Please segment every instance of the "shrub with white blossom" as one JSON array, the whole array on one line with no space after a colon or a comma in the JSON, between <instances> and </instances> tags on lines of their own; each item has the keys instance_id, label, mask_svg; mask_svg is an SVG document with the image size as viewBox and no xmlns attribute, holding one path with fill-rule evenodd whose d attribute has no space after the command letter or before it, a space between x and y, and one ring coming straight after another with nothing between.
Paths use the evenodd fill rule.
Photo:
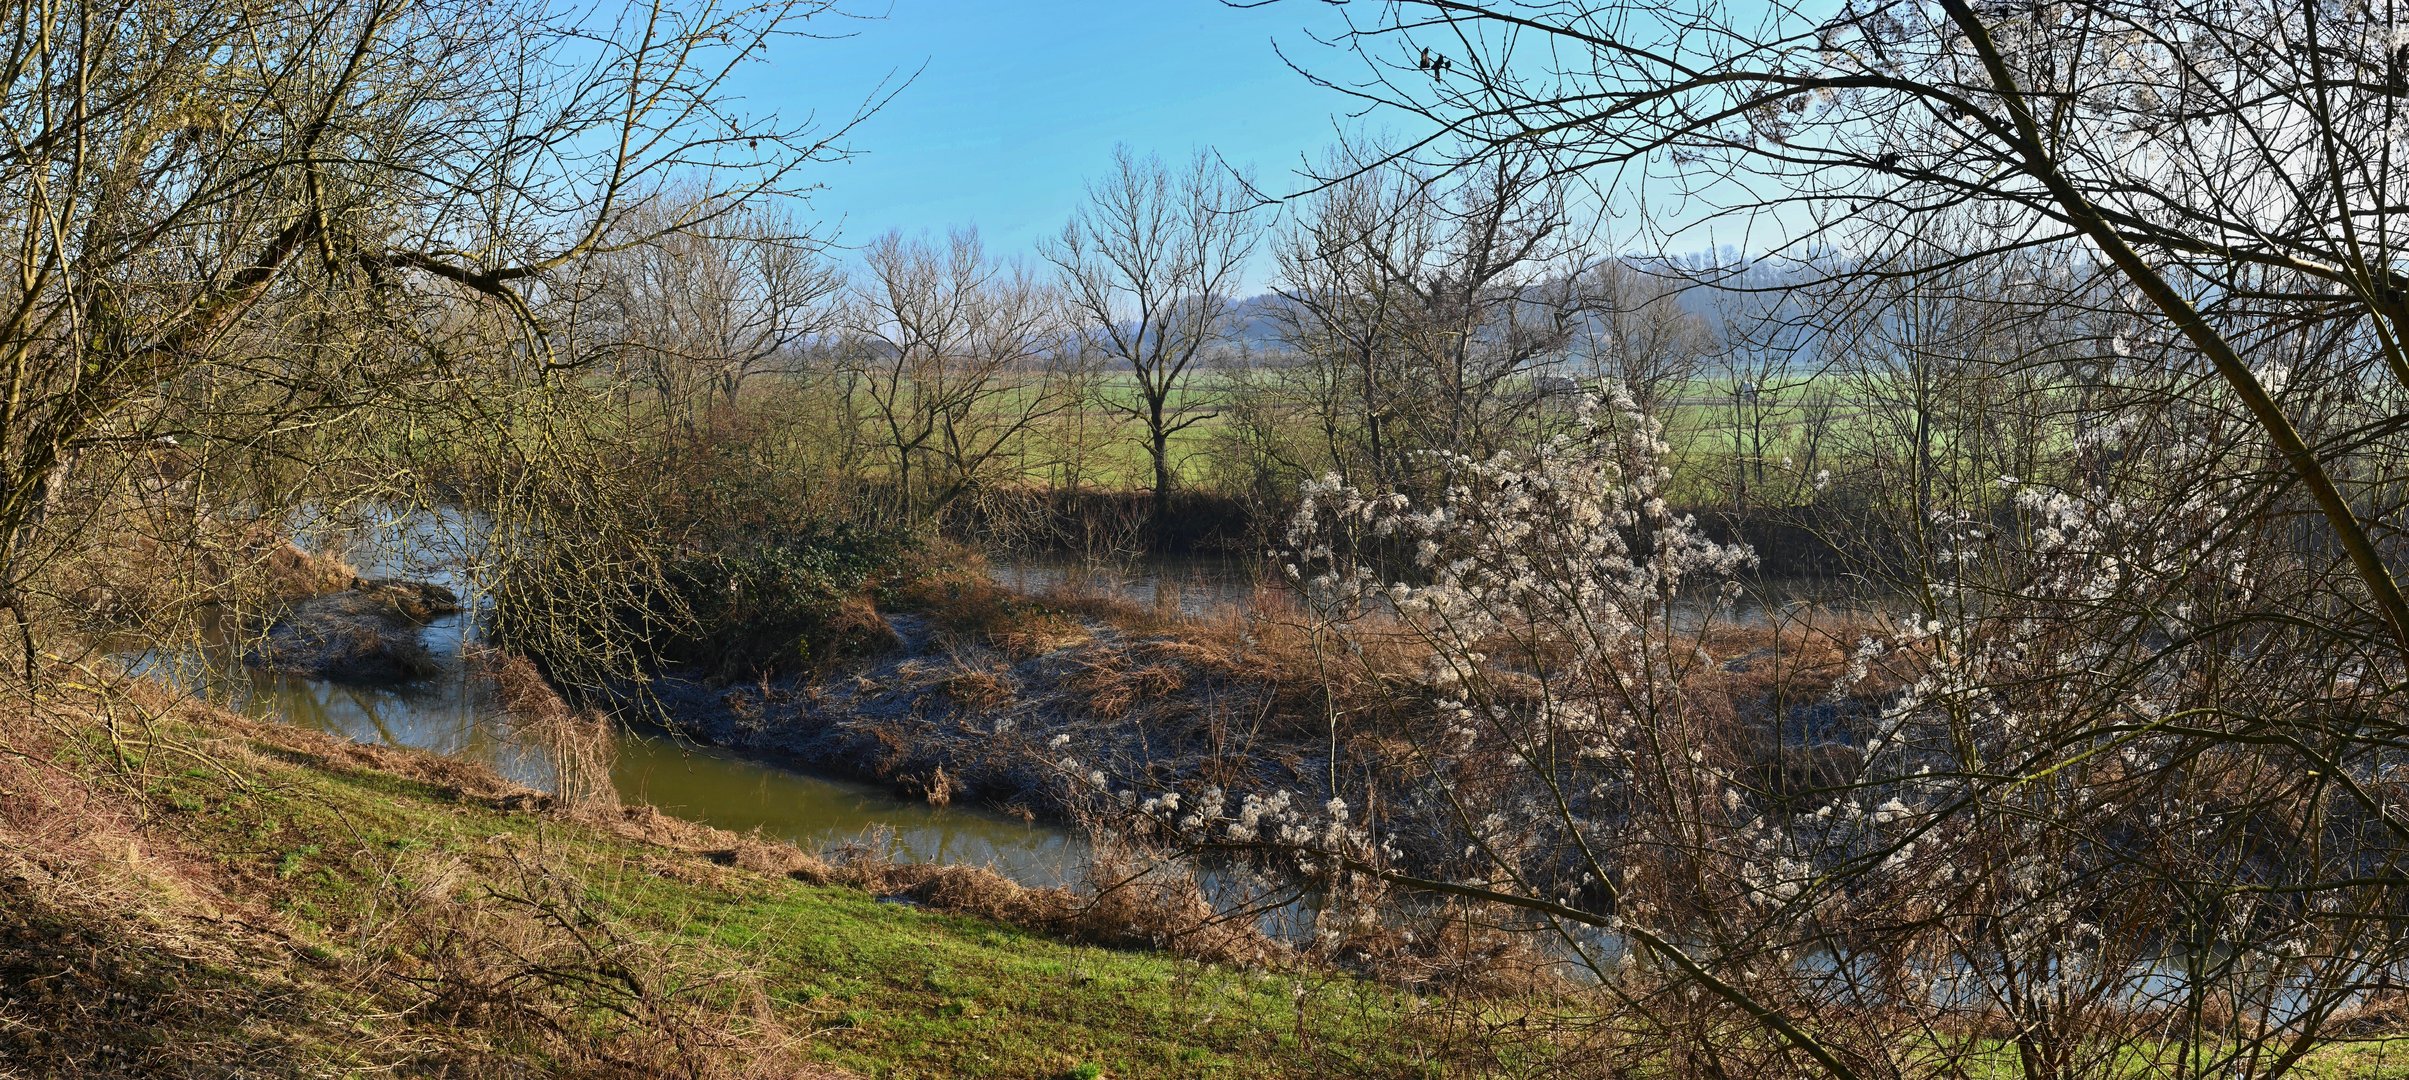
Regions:
<instances>
[{"instance_id":1,"label":"shrub with white blossom","mask_svg":"<svg viewBox=\"0 0 2409 1080\"><path fill-rule=\"evenodd\" d=\"M2290 587L2305 569L2251 480L2251 451L2170 410L2085 429L2055 478L2001 478L1990 501L1932 512L1945 557L1880 616L1751 629L1732 620L1752 556L1666 506L1666 446L1655 423L1625 405L1589 408L1577 431L1518 455L1431 460L1442 494L1425 503L1327 481L1310 485L1291 525L1292 574L1339 660L1412 647L1422 666L1396 682L1397 775L1376 789L1332 791L1158 794L1135 806L1141 817L1201 848L1253 853L1333 887L1376 883L1403 912L1417 895L1471 903L1488 919L1544 933L1595 994L1597 1009L1549 1030L1555 1053L1577 1043L1604 1066L1733 1075L2281 1075L2405 959L2402 764L2384 685L2401 674L2378 659L2333 654L2313 621L2333 595ZM1838 662L1820 702L1771 700L1751 674L1817 642Z\"/></svg>"}]
</instances>

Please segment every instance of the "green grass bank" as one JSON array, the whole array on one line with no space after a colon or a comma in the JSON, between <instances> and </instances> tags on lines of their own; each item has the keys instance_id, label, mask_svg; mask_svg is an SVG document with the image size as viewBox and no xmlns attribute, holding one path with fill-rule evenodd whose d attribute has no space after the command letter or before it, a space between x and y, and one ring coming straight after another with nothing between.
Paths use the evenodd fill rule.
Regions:
<instances>
[{"instance_id":1,"label":"green grass bank","mask_svg":"<svg viewBox=\"0 0 2409 1080\"><path fill-rule=\"evenodd\" d=\"M354 745L181 702L141 684L9 703L0 805L0 1075L327 1076L373 1071L442 1076L1379 1076L1451 1074L1447 1034L1411 995L1305 969L1254 969L1072 942L945 907L1003 913L1043 908L976 874L839 871L802 852L637 811L568 810L459 760Z\"/></svg>"}]
</instances>

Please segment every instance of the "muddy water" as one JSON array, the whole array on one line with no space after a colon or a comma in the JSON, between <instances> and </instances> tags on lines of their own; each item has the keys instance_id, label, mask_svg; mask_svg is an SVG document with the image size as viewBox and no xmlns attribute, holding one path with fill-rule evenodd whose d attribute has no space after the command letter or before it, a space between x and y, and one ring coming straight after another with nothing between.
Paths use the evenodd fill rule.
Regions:
<instances>
[{"instance_id":1,"label":"muddy water","mask_svg":"<svg viewBox=\"0 0 2409 1080\"><path fill-rule=\"evenodd\" d=\"M1028 824L968 808L939 807L900 798L873 786L746 761L658 736L623 733L615 736L614 785L622 800L713 826L785 839L810 849L847 844L875 845L901 860L990 865L1029 885L1063 883L1076 874L1085 846L1066 830ZM552 783L551 768L540 748L517 739L486 681L458 664L456 633L450 646L429 640L445 670L436 678L395 691L241 672L211 672L199 677L216 697L250 713L368 743L430 750L486 762L506 777L542 789Z\"/></svg>"},{"instance_id":2,"label":"muddy water","mask_svg":"<svg viewBox=\"0 0 2409 1080\"><path fill-rule=\"evenodd\" d=\"M1022 822L964 807L939 807L900 798L872 786L737 759L661 737L628 733L616 736L613 782L623 800L716 827L762 833L812 849L845 844L873 845L902 860L991 866L1027 884L1058 884L1074 878L1085 854L1084 842L1065 829ZM473 595L470 611L437 619L425 628L425 642L440 666L434 677L401 687L365 687L267 674L200 658L144 658L138 666L243 711L368 743L422 749L479 760L529 787L549 788L552 768L538 746L517 737L489 681L460 662L461 647L476 640ZM364 574L437 581L469 595L450 542L474 527L454 516L413 515L407 520L369 524L349 555Z\"/></svg>"},{"instance_id":3,"label":"muddy water","mask_svg":"<svg viewBox=\"0 0 2409 1080\"><path fill-rule=\"evenodd\" d=\"M540 747L517 736L489 682L460 662L461 650L477 636L476 599L463 567L483 524L460 512L444 510L301 524L297 531L305 545L340 551L365 575L433 581L467 597L470 611L437 619L423 633L439 671L429 679L398 687L366 687L263 673L207 658L145 658L142 667L250 713L369 743L423 749L483 761L507 777L540 789L552 785L551 767ZM614 785L623 800L717 827L762 833L813 848L849 844L873 844L904 860L989 865L1027 884L1059 884L1077 874L1087 849L1068 829L1022 822L968 807L938 807L900 797L883 788L746 760L658 736L624 733L615 736ZM1245 559L1164 559L1104 569L1067 559L999 559L993 570L1001 584L1030 593L1059 586L1112 594L1132 603L1198 617L1249 604L1268 565Z\"/></svg>"},{"instance_id":4,"label":"muddy water","mask_svg":"<svg viewBox=\"0 0 2409 1080\"><path fill-rule=\"evenodd\" d=\"M1068 830L1020 822L966 808L929 806L862 783L801 773L651 736L616 735L613 782L622 800L709 825L790 840L808 849L853 844L876 846L901 860L991 866L1026 884L1058 884L1074 879L1086 854L1085 844ZM459 661L461 648L475 640L474 603L470 612L438 619L425 629L425 641L440 665L437 676L401 688L371 688L256 673L236 666L145 659L142 666L248 712L364 742L429 750L478 760L531 787L549 787L550 768L541 749L516 737L490 684ZM1059 585L1110 593L1134 603L1200 616L1251 601L1259 568L1240 561L1166 561L1101 572L1063 559L998 561L995 575L1005 585L1032 592ZM456 568L460 537L475 534L475 522L451 515L417 515L367 528L349 556L366 574L437 581L469 594ZM1861 595L1785 582L1722 618L1765 622L1793 604L1867 603ZM1564 975L1583 978L1576 954L1609 968L1625 949L1619 937L1574 927L1569 941L1541 931L1539 945L1566 962ZM2174 959L2130 972L2128 992L2137 1004L2160 1006L2180 996ZM1276 937L1300 941L1311 933L1315 903L1307 899L1262 913L1257 924ZM1849 962L1821 954L1803 961L1809 969L1833 969ZM2288 1016L2302 1003L2288 991L2275 1013ZM1221 883L1208 872L1201 881L1210 891Z\"/></svg>"},{"instance_id":5,"label":"muddy water","mask_svg":"<svg viewBox=\"0 0 2409 1080\"><path fill-rule=\"evenodd\" d=\"M624 801L657 807L666 813L738 831L757 830L811 847L861 842L885 847L894 857L910 861L993 866L1028 884L1058 884L1072 880L1086 851L1083 843L1065 830L1016 821L970 809L929 806L862 784L802 774L673 743L667 739L622 736L613 781Z\"/></svg>"}]
</instances>

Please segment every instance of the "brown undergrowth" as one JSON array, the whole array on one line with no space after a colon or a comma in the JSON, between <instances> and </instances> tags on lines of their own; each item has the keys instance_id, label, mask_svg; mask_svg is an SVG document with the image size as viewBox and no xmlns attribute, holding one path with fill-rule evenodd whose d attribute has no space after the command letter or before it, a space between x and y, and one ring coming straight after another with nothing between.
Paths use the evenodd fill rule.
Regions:
<instances>
[{"instance_id":1,"label":"brown undergrowth","mask_svg":"<svg viewBox=\"0 0 2409 1080\"><path fill-rule=\"evenodd\" d=\"M155 626L171 621L233 611L263 614L300 599L349 588L359 577L357 570L339 556L298 547L285 532L264 521L226 522L213 515L154 502L122 509L115 543L96 547L62 563L44 591L55 595L65 614L87 627Z\"/></svg>"},{"instance_id":2,"label":"brown undergrowth","mask_svg":"<svg viewBox=\"0 0 2409 1080\"><path fill-rule=\"evenodd\" d=\"M1242 740L1248 753L1282 756L1337 751L1378 764L1402 764L1427 726L1429 648L1398 621L1373 614L1349 629L1349 647L1339 648L1289 591L1270 585L1201 615L1182 615L1069 583L1021 594L998 583L976 553L939 545L880 590L881 603L928 618L937 655L905 665L962 711L997 716L1031 704L1043 710L1065 707L1107 723L1158 724L1170 719L1205 728L1214 744ZM1753 622L1719 621L1671 636L1668 644L1698 654L1681 660L1687 705L1717 716L1732 745L1728 756L1755 769L1759 788L1779 797L1829 784L1848 756L1841 718L1866 714L1897 691L1919 657L1895 653L1869 666L1856 656L1865 639L1886 637L1886 628L1868 615L1847 610L1804 609ZM1521 656L1530 673L1499 672L1491 689L1541 699L1551 657L1525 654L1551 636L1543 632L1489 646L1496 657ZM1060 679L1039 685L1013 675L1012 665L1035 658L1059 661Z\"/></svg>"},{"instance_id":3,"label":"brown undergrowth","mask_svg":"<svg viewBox=\"0 0 2409 1080\"><path fill-rule=\"evenodd\" d=\"M610 774L614 756L609 720L574 708L548 684L533 663L520 656L473 643L464 649L462 661L494 682L505 714L526 742L541 748L552 773L552 797L562 810L584 816L607 816L621 806Z\"/></svg>"},{"instance_id":4,"label":"brown undergrowth","mask_svg":"<svg viewBox=\"0 0 2409 1080\"><path fill-rule=\"evenodd\" d=\"M954 544L935 542L911 554L872 589L877 603L885 609L918 612L928 616L936 629L938 646L975 645L994 649L1011 658L1022 659L1077 645L1089 637L1074 612L1013 591L996 582L983 556Z\"/></svg>"},{"instance_id":5,"label":"brown undergrowth","mask_svg":"<svg viewBox=\"0 0 2409 1080\"><path fill-rule=\"evenodd\" d=\"M622 837L697 856L710 864L787 877L817 885L838 885L1017 926L1069 941L1113 947L1153 949L1208 962L1254 965L1289 958L1288 952L1251 928L1214 919L1213 910L1190 880L1124 874L1122 865L1105 858L1087 869L1094 890L1024 886L986 867L896 862L875 846L811 854L783 841L736 833L669 816L649 806L621 806L609 784L609 733L605 721L576 711L557 694L526 659L491 649L478 649L468 659L493 675L512 720L540 734L564 786L556 796L534 796L546 806L599 824Z\"/></svg>"},{"instance_id":6,"label":"brown undergrowth","mask_svg":"<svg viewBox=\"0 0 2409 1080\"><path fill-rule=\"evenodd\" d=\"M1086 869L1087 889L1022 885L987 867L895 861L879 843L850 846L823 853L807 853L788 843L719 829L670 816L648 806L627 806L610 826L618 834L699 857L706 865L862 890L877 896L1012 925L1076 943L1155 950L1210 963L1250 966L1295 962L1297 955L1249 925L1220 919L1193 880L1131 873L1130 862L1105 856ZM695 866L688 873L709 874Z\"/></svg>"}]
</instances>

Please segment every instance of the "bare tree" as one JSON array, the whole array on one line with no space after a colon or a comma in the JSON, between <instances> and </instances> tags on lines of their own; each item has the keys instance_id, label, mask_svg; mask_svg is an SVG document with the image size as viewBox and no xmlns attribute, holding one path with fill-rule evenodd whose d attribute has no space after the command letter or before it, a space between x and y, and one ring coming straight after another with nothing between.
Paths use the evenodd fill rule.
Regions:
<instances>
[{"instance_id":1,"label":"bare tree","mask_svg":"<svg viewBox=\"0 0 2409 1080\"><path fill-rule=\"evenodd\" d=\"M791 367L805 344L831 327L843 278L822 255L817 241L786 213L762 207L720 214L673 196L659 196L629 217L626 227L646 238L639 246L609 253L586 272L597 279L594 320L607 339L588 346L588 352L608 351L622 371L652 385L664 407L734 406L746 382L756 375ZM661 226L684 218L706 222L698 228L665 231Z\"/></svg>"},{"instance_id":2,"label":"bare tree","mask_svg":"<svg viewBox=\"0 0 2409 1080\"><path fill-rule=\"evenodd\" d=\"M195 509L213 519L276 516L294 488L272 480L297 453L333 454L335 433L375 402L466 404L430 387L469 372L541 373L579 360L557 348L548 306L579 263L611 248L702 227L753 199L799 189L798 169L837 154L846 123L820 127L770 116L732 123L722 107L726 80L765 44L789 36L831 5L815 0L693 11L656 4L607 13L518 4L345 2L291 9L206 1L196 4L111 3L22 9L0 29L0 128L11 150L0 163L0 227L9 233L7 285L0 299L0 598L31 649L30 609L53 600L45 569L97 550L110 514L173 441ZM642 192L689 184L703 210L627 228ZM477 307L502 316L509 337L444 336L482 320Z\"/></svg>"},{"instance_id":3,"label":"bare tree","mask_svg":"<svg viewBox=\"0 0 2409 1080\"><path fill-rule=\"evenodd\" d=\"M867 247L840 360L864 402L902 503L914 521L943 510L964 494L996 479L998 466L1026 467L1012 452L1047 419L1076 406L1075 353L1067 348L1057 298L1022 267L991 262L974 232L958 231L942 247L890 232Z\"/></svg>"},{"instance_id":4,"label":"bare tree","mask_svg":"<svg viewBox=\"0 0 2409 1080\"><path fill-rule=\"evenodd\" d=\"M1905 426L1883 439L1929 547L1911 590L1859 624L1817 630L1837 716L1817 724L1731 678L1761 670L1708 624L1745 554L1710 542L1663 502L1665 448L1649 418L1632 415L1525 457L1459 461L1437 497L1317 486L1298 517L1297 573L1359 657L1402 630L1424 650L1425 712L1403 730L1438 822L1417 835L1407 798L1260 799L1171 822L1231 847L1284 850L1300 869L1517 909L1596 961L1610 1070L1718 1075L2282 1076L2302 1071L2343 1015L2407 961L2397 732L2409 662L2409 610L2399 589L2409 321L2393 219L2402 203L2403 24L2397 11L2316 3L1976 5L1965 0L1842 6L1401 1L1368 10L1336 43L1353 71L1324 83L1430 132L1392 157L1463 177L1530 155L1600 184L1660 257L1746 235L1753 250L1694 268L1703 283L1860 306L1851 344L1892 353L1876 405ZM1769 457L1739 417L1749 472ZM1407 535L1418 565L1382 569Z\"/></svg>"},{"instance_id":5,"label":"bare tree","mask_svg":"<svg viewBox=\"0 0 2409 1080\"><path fill-rule=\"evenodd\" d=\"M1548 5L1404 0L1335 39L1362 77L1322 82L1378 108L1428 121L1461 142L1429 141L1419 147L1448 160L1545 152L1565 170L1700 197L1645 221L1664 240L1760 227L1784 255L1821 272L1880 273L1907 218L1987 208L1993 228L1974 253L2080 245L2157 335L2178 337L2255 421L2329 528L2377 623L2364 629L2409 652L2409 609L2384 553L2389 527L2361 512L2245 358L2251 338L2300 321L2349 321L2369 362L2361 377L2409 383L2408 321L2385 211L2397 203L2401 62L2391 43L2396 15L2374 7L2335 13L2313 3L2226 4L2166 13L2084 2L2011 13L1956 0L1821 13L1793 4L1745 10L1713 0L1668 9L1613 1Z\"/></svg>"},{"instance_id":6,"label":"bare tree","mask_svg":"<svg viewBox=\"0 0 2409 1080\"><path fill-rule=\"evenodd\" d=\"M1528 440L1541 416L1545 381L1570 378L1573 347L1591 303L1584 281L1594 257L1567 203L1535 159L1500 159L1452 179L1404 167L1373 168L1323 192L1305 207L1302 225L1282 240L1277 253L1287 338L1325 384L1316 397L1316 425L1329 442L1329 457L1341 474L1395 487L1420 472L1419 457L1433 451L1487 453Z\"/></svg>"},{"instance_id":7,"label":"bare tree","mask_svg":"<svg viewBox=\"0 0 2409 1080\"><path fill-rule=\"evenodd\" d=\"M1132 374L1134 395L1106 394L1105 403L1140 422L1151 469L1156 534L1159 543L1178 469L1170 448L1174 436L1214 415L1192 390L1191 379L1231 323L1231 307L1257 240L1242 186L1201 153L1176 172L1154 158L1139 159L1125 147L1116 150L1112 173L1089 186L1088 202L1044 253L1061 274L1069 304L1077 313L1089 347Z\"/></svg>"},{"instance_id":8,"label":"bare tree","mask_svg":"<svg viewBox=\"0 0 2409 1080\"><path fill-rule=\"evenodd\" d=\"M1932 220L1920 226L1930 232L1917 255L1902 251L1901 265L1923 260L1928 270L1815 289L1810 320L1823 339L1824 373L1845 388L1852 420L1835 435L1835 448L1855 473L1845 483L1858 519L1845 544L1878 567L1894 554L1915 562L1907 582L1931 581L1948 538L1935 530L1936 512L1979 512L1997 502L2000 476L2035 477L2050 473L2051 448L2044 437L2057 413L2090 413L2080 398L2093 323L2084 312L2022 299L2036 289L2032 278L2050 274L2047 263L2007 256L1968 262L1959 253L1978 245L1961 240L1973 225Z\"/></svg>"},{"instance_id":9,"label":"bare tree","mask_svg":"<svg viewBox=\"0 0 2409 1080\"><path fill-rule=\"evenodd\" d=\"M1706 367L1713 377L1701 381L1728 452L1728 469L1721 474L1732 513L1743 518L1754 508L1774 503L1786 481L1795 487L1795 458L1788 452L1792 434L1800 427L1809 389L1824 370L1816 350L1802 341L1800 319L1786 295L1758 287L1743 291L1722 291L1717 298L1718 342Z\"/></svg>"},{"instance_id":10,"label":"bare tree","mask_svg":"<svg viewBox=\"0 0 2409 1080\"><path fill-rule=\"evenodd\" d=\"M1653 416L1669 416L1715 349L1710 326L1681 305L1682 278L1622 258L1600 261L1580 284L1590 316L1582 322L1576 351L1590 375L1620 387L1642 411Z\"/></svg>"}]
</instances>

